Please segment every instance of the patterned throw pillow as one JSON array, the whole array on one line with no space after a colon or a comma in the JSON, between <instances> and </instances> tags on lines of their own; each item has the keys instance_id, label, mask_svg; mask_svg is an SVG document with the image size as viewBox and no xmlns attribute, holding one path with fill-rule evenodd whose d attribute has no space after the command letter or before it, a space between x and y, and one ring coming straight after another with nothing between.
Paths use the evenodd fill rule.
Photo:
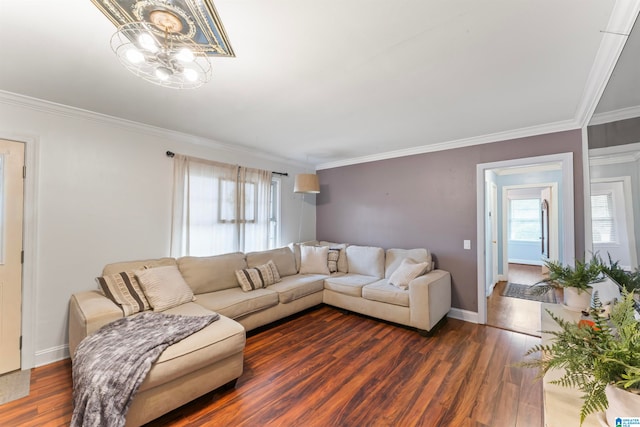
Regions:
<instances>
[{"instance_id":1,"label":"patterned throw pillow","mask_svg":"<svg viewBox=\"0 0 640 427\"><path fill-rule=\"evenodd\" d=\"M196 300L193 292L185 281L177 267L172 265L139 270L134 272L151 306L154 311L163 311L176 306Z\"/></svg>"},{"instance_id":2,"label":"patterned throw pillow","mask_svg":"<svg viewBox=\"0 0 640 427\"><path fill-rule=\"evenodd\" d=\"M423 275L429 269L429 262L423 262L419 263L412 259L406 258L401 263L397 269L392 273L389 279L389 283L401 289L407 290L410 282L417 277Z\"/></svg>"},{"instance_id":3,"label":"patterned throw pillow","mask_svg":"<svg viewBox=\"0 0 640 427\"><path fill-rule=\"evenodd\" d=\"M271 285L280 281L281 279L276 266L274 262L271 260L265 264L249 268L241 269L235 271L236 277L243 291L247 292Z\"/></svg>"},{"instance_id":4,"label":"patterned throw pillow","mask_svg":"<svg viewBox=\"0 0 640 427\"><path fill-rule=\"evenodd\" d=\"M150 309L150 305L141 288L133 272L123 272L96 278L96 279L104 294L122 309L125 316Z\"/></svg>"},{"instance_id":5,"label":"patterned throw pillow","mask_svg":"<svg viewBox=\"0 0 640 427\"><path fill-rule=\"evenodd\" d=\"M340 254L340 249L336 249L330 248L328 254L328 266L330 273L334 273L338 271L338 261Z\"/></svg>"}]
</instances>

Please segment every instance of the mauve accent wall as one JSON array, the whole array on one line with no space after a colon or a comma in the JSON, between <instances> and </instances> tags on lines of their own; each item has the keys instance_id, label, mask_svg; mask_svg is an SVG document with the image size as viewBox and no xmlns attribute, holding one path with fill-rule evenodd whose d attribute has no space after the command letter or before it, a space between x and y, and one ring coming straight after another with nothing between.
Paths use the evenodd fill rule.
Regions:
<instances>
[{"instance_id":1,"label":"mauve accent wall","mask_svg":"<svg viewBox=\"0 0 640 427\"><path fill-rule=\"evenodd\" d=\"M574 183L575 237L576 255L581 256L584 252L584 208L581 130L575 130L397 158L317 171L322 189L316 200L317 239L388 248L405 248L426 247L433 253L438 267L452 273L452 307L475 312L478 308L477 294L476 199L476 164L569 152L573 152ZM471 250L463 250L463 240L471 240Z\"/></svg>"}]
</instances>

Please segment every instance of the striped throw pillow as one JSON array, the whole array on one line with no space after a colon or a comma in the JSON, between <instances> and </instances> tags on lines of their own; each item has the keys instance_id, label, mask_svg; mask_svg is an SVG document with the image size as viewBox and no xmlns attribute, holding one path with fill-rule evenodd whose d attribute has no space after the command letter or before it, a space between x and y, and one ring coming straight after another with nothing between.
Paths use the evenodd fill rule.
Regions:
<instances>
[{"instance_id":1,"label":"striped throw pillow","mask_svg":"<svg viewBox=\"0 0 640 427\"><path fill-rule=\"evenodd\" d=\"M241 269L235 271L236 277L243 291L247 292L268 286L278 282L282 279L281 278L274 262L270 260L265 264L249 268Z\"/></svg>"},{"instance_id":2,"label":"striped throw pillow","mask_svg":"<svg viewBox=\"0 0 640 427\"><path fill-rule=\"evenodd\" d=\"M150 309L150 305L141 288L133 272L123 272L96 278L96 279L104 294L122 309L125 316Z\"/></svg>"},{"instance_id":3,"label":"striped throw pillow","mask_svg":"<svg viewBox=\"0 0 640 427\"><path fill-rule=\"evenodd\" d=\"M338 271L338 261L340 254L340 249L338 249L330 248L328 254L328 266L330 273L334 273Z\"/></svg>"}]
</instances>

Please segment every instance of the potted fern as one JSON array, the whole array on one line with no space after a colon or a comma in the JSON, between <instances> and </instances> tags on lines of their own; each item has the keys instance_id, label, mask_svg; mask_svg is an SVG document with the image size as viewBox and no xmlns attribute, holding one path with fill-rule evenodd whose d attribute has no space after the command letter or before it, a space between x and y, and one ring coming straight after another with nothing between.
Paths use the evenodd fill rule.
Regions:
<instances>
[{"instance_id":1,"label":"potted fern","mask_svg":"<svg viewBox=\"0 0 640 427\"><path fill-rule=\"evenodd\" d=\"M554 288L562 288L564 297L564 305L569 309L576 311L588 310L591 300L591 285L602 280L602 265L601 260L594 255L590 261L584 261L576 260L575 267L568 265L562 265L560 262L551 260L545 261L545 265L548 270L548 276L543 280L535 284L536 289L536 293L543 294Z\"/></svg>"},{"instance_id":2,"label":"potted fern","mask_svg":"<svg viewBox=\"0 0 640 427\"><path fill-rule=\"evenodd\" d=\"M612 308L610 320L600 315L602 306L596 294L594 298L594 307L590 312L591 319L587 321L571 322L562 319L547 311L553 319L561 328L557 331L544 331L554 337L550 344L533 346L525 355L525 359L519 366L539 369L538 377L542 377L551 369L563 369L563 375L552 383L579 389L582 393L583 404L580 411L580 424L591 413L606 411L606 418L610 426L615 426L615 417L638 417L640 413L640 324L636 318L635 302L632 294L625 291L621 301Z\"/></svg>"}]
</instances>

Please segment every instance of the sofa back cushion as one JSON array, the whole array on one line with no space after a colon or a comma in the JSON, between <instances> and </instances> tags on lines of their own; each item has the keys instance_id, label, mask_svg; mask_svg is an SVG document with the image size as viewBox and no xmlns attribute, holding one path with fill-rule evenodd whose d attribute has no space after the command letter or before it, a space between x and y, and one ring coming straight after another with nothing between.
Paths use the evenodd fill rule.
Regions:
<instances>
[{"instance_id":1,"label":"sofa back cushion","mask_svg":"<svg viewBox=\"0 0 640 427\"><path fill-rule=\"evenodd\" d=\"M379 247L371 247L351 245L346 248L348 267L348 273L358 274L380 278L384 278L385 257L385 253L383 249Z\"/></svg>"},{"instance_id":2,"label":"sofa back cushion","mask_svg":"<svg viewBox=\"0 0 640 427\"><path fill-rule=\"evenodd\" d=\"M297 271L295 257L293 251L288 247L279 248L265 251L253 252L247 253L246 258L248 267L254 267L265 264L270 260L274 262L281 277L284 277L297 274Z\"/></svg>"},{"instance_id":3,"label":"sofa back cushion","mask_svg":"<svg viewBox=\"0 0 640 427\"><path fill-rule=\"evenodd\" d=\"M154 259L133 261L119 262L106 265L103 269L102 276L106 276L123 272L132 272L146 267L148 268L152 268L164 266L176 266L177 264L175 258L164 258Z\"/></svg>"},{"instance_id":4,"label":"sofa back cushion","mask_svg":"<svg viewBox=\"0 0 640 427\"><path fill-rule=\"evenodd\" d=\"M432 257L429 251L423 248L411 249L394 249L396 248L386 250L385 271L385 278L389 279L394 272L400 265L404 259L408 258L413 260L417 263L427 262L428 266L424 274L432 270Z\"/></svg>"},{"instance_id":5,"label":"sofa back cushion","mask_svg":"<svg viewBox=\"0 0 640 427\"><path fill-rule=\"evenodd\" d=\"M178 266L183 277L195 294L200 294L239 287L235 273L236 270L243 269L247 267L246 257L242 252L232 253L208 257L182 257L178 259Z\"/></svg>"}]
</instances>

